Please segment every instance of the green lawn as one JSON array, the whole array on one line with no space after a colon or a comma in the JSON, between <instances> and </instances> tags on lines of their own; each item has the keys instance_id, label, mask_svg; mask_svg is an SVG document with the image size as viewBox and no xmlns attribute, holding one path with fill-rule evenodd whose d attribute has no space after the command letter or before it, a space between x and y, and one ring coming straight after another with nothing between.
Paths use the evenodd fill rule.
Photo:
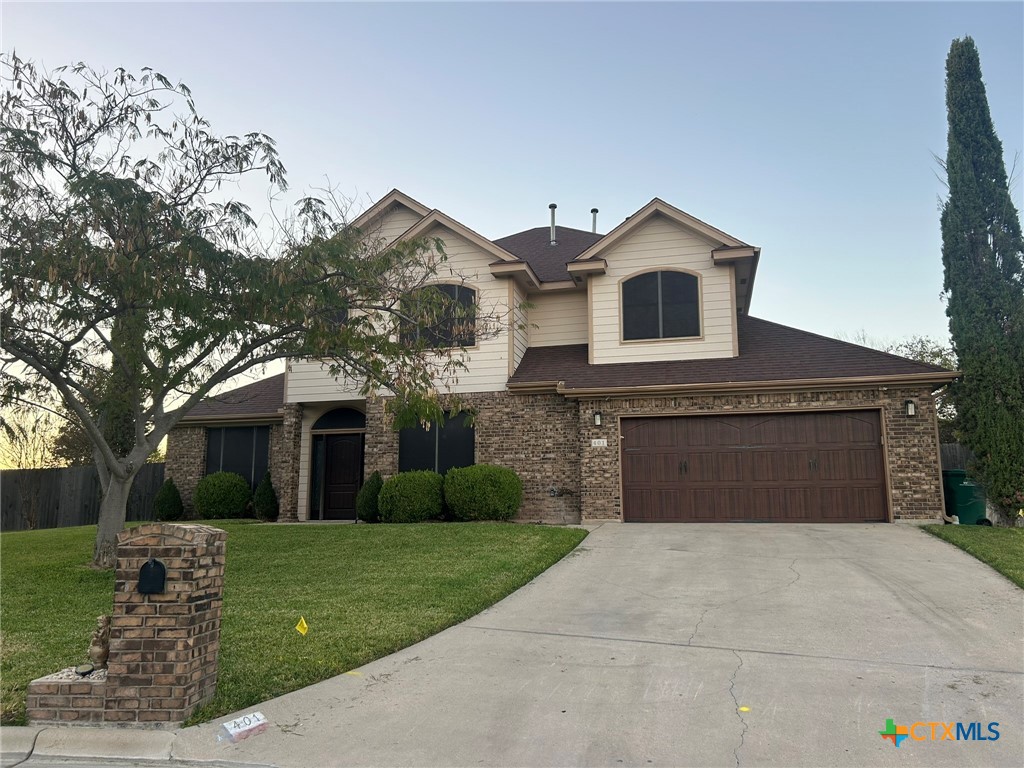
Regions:
<instances>
[{"instance_id":1,"label":"green lawn","mask_svg":"<svg viewBox=\"0 0 1024 768\"><path fill-rule=\"evenodd\" d=\"M1018 586L1024 589L1024 528L1007 528L971 525L929 525L922 529L955 545L1004 575Z\"/></svg>"},{"instance_id":2,"label":"green lawn","mask_svg":"<svg viewBox=\"0 0 1024 768\"><path fill-rule=\"evenodd\" d=\"M347 525L336 526L262 525L240 521L216 521L228 531L226 579L217 698L194 716L192 722L210 719L331 677L407 646L475 614L518 588L571 551L587 534L579 529L507 524ZM113 573L89 569L95 527L0 534L0 604L2 628L0 723L23 723L25 690L29 680L87 660L89 638L97 616L112 609ZM293 629L302 615L311 628L305 638Z\"/></svg>"}]
</instances>

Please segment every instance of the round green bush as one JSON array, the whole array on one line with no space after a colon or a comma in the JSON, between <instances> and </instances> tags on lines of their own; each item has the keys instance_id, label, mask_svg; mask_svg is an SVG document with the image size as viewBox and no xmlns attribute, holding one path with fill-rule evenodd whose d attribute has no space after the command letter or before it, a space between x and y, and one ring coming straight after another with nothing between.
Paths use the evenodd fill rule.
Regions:
<instances>
[{"instance_id":1,"label":"round green bush","mask_svg":"<svg viewBox=\"0 0 1024 768\"><path fill-rule=\"evenodd\" d=\"M364 483L356 498L356 507L358 518L366 523L380 523L379 496L383 483L380 472L375 471Z\"/></svg>"},{"instance_id":2,"label":"round green bush","mask_svg":"<svg viewBox=\"0 0 1024 768\"><path fill-rule=\"evenodd\" d=\"M172 479L166 479L155 496L153 504L154 519L158 521L177 521L182 519L184 515L184 508L180 493Z\"/></svg>"},{"instance_id":3,"label":"round green bush","mask_svg":"<svg viewBox=\"0 0 1024 768\"><path fill-rule=\"evenodd\" d=\"M444 478L444 493L447 506L454 518L463 521L490 520L512 520L522 504L523 487L519 476L511 469L492 465L480 464L468 467L450 469Z\"/></svg>"},{"instance_id":4,"label":"round green bush","mask_svg":"<svg viewBox=\"0 0 1024 768\"><path fill-rule=\"evenodd\" d=\"M257 487L253 497L253 508L257 518L262 521L267 522L277 521L279 511L279 505L277 495L272 483L270 472L268 471Z\"/></svg>"},{"instance_id":5,"label":"round green bush","mask_svg":"<svg viewBox=\"0 0 1024 768\"><path fill-rule=\"evenodd\" d=\"M442 490L443 480L440 474L430 471L412 471L401 473L388 479L383 484L378 497L378 507L381 521L387 523L407 523L439 518L442 512L443 500Z\"/></svg>"},{"instance_id":6,"label":"round green bush","mask_svg":"<svg viewBox=\"0 0 1024 768\"><path fill-rule=\"evenodd\" d=\"M248 482L238 474L225 472L218 472L203 477L197 485L193 498L193 502L197 515L201 519L220 519L245 517L252 495Z\"/></svg>"}]
</instances>

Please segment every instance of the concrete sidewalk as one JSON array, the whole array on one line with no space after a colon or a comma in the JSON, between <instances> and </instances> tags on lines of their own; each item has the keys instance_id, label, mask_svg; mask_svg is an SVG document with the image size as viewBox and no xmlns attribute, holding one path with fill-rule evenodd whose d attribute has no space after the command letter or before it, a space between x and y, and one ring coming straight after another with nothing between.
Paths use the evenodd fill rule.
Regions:
<instances>
[{"instance_id":1,"label":"concrete sidewalk","mask_svg":"<svg viewBox=\"0 0 1024 768\"><path fill-rule=\"evenodd\" d=\"M516 593L464 623L352 672L257 706L273 723L269 731L237 744L216 742L218 727L229 718L152 737L151 749L163 759L284 766L358 765L484 766L738 766L1019 766L1024 752L1024 661L1020 655L1024 593L976 559L914 528L888 525L607 525L592 532L579 549ZM999 723L999 741L905 741L898 749L879 735L889 718L904 727L919 722ZM56 757L58 737L41 732L28 766Z\"/></svg>"}]
</instances>

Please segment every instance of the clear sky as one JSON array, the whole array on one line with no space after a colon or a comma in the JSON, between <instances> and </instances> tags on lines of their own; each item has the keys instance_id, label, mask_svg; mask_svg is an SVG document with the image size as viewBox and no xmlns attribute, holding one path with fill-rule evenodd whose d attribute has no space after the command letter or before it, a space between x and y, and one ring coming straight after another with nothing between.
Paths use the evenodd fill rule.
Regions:
<instances>
[{"instance_id":1,"label":"clear sky","mask_svg":"<svg viewBox=\"0 0 1024 768\"><path fill-rule=\"evenodd\" d=\"M935 155L945 155L944 61L952 38L971 34L978 45L992 113L1010 167L1024 148L1024 3L880 3L152 4L33 4L4 1L0 3L0 47L51 67L80 60L104 69L151 67L190 86L201 112L224 134L261 130L276 138L294 191L329 180L364 204L396 187L491 238L548 223L548 202L558 202L559 224L589 229L591 207L600 208L599 230L606 231L657 196L763 250L751 314L828 335L858 332L893 340L918 333L946 339L938 215L944 189ZM1012 193L1019 210L1024 204L1019 167Z\"/></svg>"}]
</instances>

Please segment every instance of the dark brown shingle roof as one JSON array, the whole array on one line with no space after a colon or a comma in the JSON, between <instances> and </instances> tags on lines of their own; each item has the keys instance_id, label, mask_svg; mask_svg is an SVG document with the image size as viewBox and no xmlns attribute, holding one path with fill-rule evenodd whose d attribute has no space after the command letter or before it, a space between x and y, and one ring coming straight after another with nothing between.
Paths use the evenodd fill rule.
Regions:
<instances>
[{"instance_id":1,"label":"dark brown shingle roof","mask_svg":"<svg viewBox=\"0 0 1024 768\"><path fill-rule=\"evenodd\" d=\"M282 373L220 394L203 401L190 410L184 418L190 420L216 419L228 417L267 416L278 414L284 403L284 385L285 375Z\"/></svg>"},{"instance_id":2,"label":"dark brown shingle roof","mask_svg":"<svg viewBox=\"0 0 1024 768\"><path fill-rule=\"evenodd\" d=\"M752 317L739 316L740 355L736 358L603 364L588 364L587 344L528 348L516 372L509 381L509 385L562 381L566 389L585 389L712 384L936 374L935 382L948 381L950 372L944 369Z\"/></svg>"},{"instance_id":3,"label":"dark brown shingle roof","mask_svg":"<svg viewBox=\"0 0 1024 768\"><path fill-rule=\"evenodd\" d=\"M601 239L603 235L566 227L556 226L556 246L550 246L550 227L535 228L494 240L495 244L528 263L541 282L552 282L572 279L566 268L566 264Z\"/></svg>"}]
</instances>

